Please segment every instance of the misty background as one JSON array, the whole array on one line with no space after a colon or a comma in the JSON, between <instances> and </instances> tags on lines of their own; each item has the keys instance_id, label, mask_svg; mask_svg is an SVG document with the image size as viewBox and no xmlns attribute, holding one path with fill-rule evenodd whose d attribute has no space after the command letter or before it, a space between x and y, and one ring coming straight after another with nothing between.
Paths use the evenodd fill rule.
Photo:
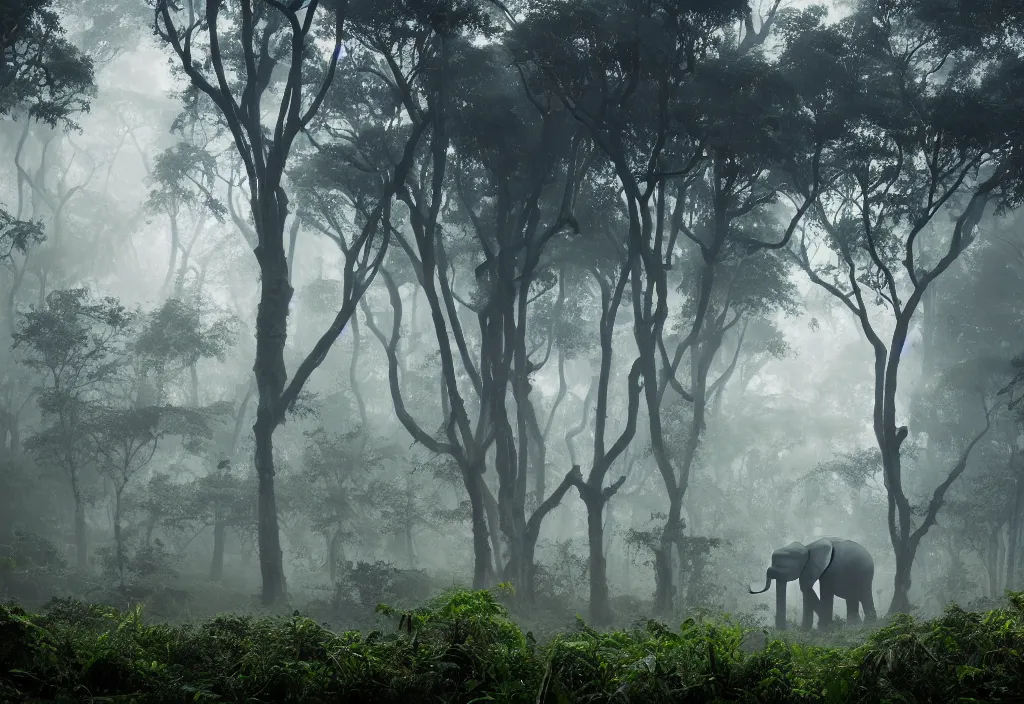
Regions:
<instances>
[{"instance_id":1,"label":"misty background","mask_svg":"<svg viewBox=\"0 0 1024 704\"><path fill-rule=\"evenodd\" d=\"M158 617L290 605L342 624L360 623L378 602L414 603L451 586L507 585L518 613L562 623L578 612L597 622L722 611L769 623L773 595L752 596L776 547L832 535L858 541L874 556L876 607L934 615L949 603L984 605L1023 585L1024 431L1014 383L1024 345L1024 224L1019 210L1024 18L997 4L889 3L557 1L227 2L213 20L201 2L5 0L0 91L0 319L0 596L35 605L64 594L121 605L144 600ZM306 38L292 54L295 27Z\"/></svg>"}]
</instances>

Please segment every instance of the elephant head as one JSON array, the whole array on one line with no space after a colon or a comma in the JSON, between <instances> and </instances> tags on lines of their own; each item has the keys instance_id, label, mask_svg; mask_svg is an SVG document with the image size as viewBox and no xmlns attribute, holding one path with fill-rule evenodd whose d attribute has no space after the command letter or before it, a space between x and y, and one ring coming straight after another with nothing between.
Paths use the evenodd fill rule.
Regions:
<instances>
[{"instance_id":1,"label":"elephant head","mask_svg":"<svg viewBox=\"0 0 1024 704\"><path fill-rule=\"evenodd\" d=\"M813 587L830 563L833 553L832 542L826 539L821 539L808 546L798 542L792 543L773 552L771 566L767 569L765 587L759 591L748 587L751 594L763 593L770 588L772 580L776 580L776 628L780 630L786 628L786 589L788 582L798 580L802 591L813 596Z\"/></svg>"}]
</instances>

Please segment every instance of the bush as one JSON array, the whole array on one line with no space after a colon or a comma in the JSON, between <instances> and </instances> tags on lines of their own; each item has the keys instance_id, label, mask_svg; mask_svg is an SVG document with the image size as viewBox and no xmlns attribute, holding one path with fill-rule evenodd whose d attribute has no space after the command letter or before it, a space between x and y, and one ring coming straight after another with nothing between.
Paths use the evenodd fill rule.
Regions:
<instances>
[{"instance_id":1,"label":"bush","mask_svg":"<svg viewBox=\"0 0 1024 704\"><path fill-rule=\"evenodd\" d=\"M158 581L175 574L178 558L159 538L148 544L137 544L133 541L125 541L123 561L126 580L132 583ZM101 574L107 579L114 580L119 579L119 570L117 561L116 546L103 546L95 550L95 557L100 567Z\"/></svg>"},{"instance_id":2,"label":"bush","mask_svg":"<svg viewBox=\"0 0 1024 704\"><path fill-rule=\"evenodd\" d=\"M67 574L67 562L50 540L34 532L17 530L9 544L0 544L0 596L5 595L9 598L14 598L23 603L34 604L40 603L55 592L62 591Z\"/></svg>"},{"instance_id":3,"label":"bush","mask_svg":"<svg viewBox=\"0 0 1024 704\"><path fill-rule=\"evenodd\" d=\"M523 634L493 592L452 591L411 612L381 606L380 612L395 625L388 631L333 633L298 613L288 618L217 617L198 626L146 625L140 608L124 611L67 600L54 601L41 616L14 606L0 607L0 699L16 701L91 701L119 699L150 702L247 701L274 702L541 702L548 704L582 701L661 702L828 702L955 701L1016 702L1024 688L1024 593L1010 594L1006 604L981 614L951 607L943 617L923 624L903 615L873 633L851 629L841 637L863 636L854 647L812 643L823 637L769 639L751 653L748 630L732 619L688 619L678 631L652 621L624 631L598 632L581 623L576 632L559 634L544 645Z\"/></svg>"}]
</instances>

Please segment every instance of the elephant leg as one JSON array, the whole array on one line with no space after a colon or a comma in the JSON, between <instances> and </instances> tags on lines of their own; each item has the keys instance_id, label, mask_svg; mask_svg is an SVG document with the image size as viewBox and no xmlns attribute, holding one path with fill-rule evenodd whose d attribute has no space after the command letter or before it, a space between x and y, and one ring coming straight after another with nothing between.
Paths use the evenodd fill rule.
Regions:
<instances>
[{"instance_id":1,"label":"elephant leg","mask_svg":"<svg viewBox=\"0 0 1024 704\"><path fill-rule=\"evenodd\" d=\"M865 623L873 623L877 618L877 616L873 602L872 592L870 586L865 590L862 602L865 614Z\"/></svg>"},{"instance_id":2,"label":"elephant leg","mask_svg":"<svg viewBox=\"0 0 1024 704\"><path fill-rule=\"evenodd\" d=\"M859 611L859 602L856 598L853 597L846 599L847 613L847 625L855 625L860 622Z\"/></svg>"},{"instance_id":3,"label":"elephant leg","mask_svg":"<svg viewBox=\"0 0 1024 704\"><path fill-rule=\"evenodd\" d=\"M821 593L820 599L819 618L819 629L824 630L831 629L834 606L834 593L827 587L823 585L819 585Z\"/></svg>"},{"instance_id":4,"label":"elephant leg","mask_svg":"<svg viewBox=\"0 0 1024 704\"><path fill-rule=\"evenodd\" d=\"M819 608L819 604L818 599L813 590L802 591L803 601L803 617L801 627L804 630L810 630L813 625L813 618L814 614Z\"/></svg>"}]
</instances>

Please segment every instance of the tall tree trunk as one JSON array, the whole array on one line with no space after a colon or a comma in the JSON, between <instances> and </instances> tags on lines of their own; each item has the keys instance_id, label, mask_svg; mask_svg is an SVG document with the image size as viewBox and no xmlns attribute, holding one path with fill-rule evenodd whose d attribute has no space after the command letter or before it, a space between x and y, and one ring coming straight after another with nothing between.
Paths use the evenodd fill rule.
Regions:
<instances>
[{"instance_id":1,"label":"tall tree trunk","mask_svg":"<svg viewBox=\"0 0 1024 704\"><path fill-rule=\"evenodd\" d=\"M284 220L287 211L286 200L282 191L277 197L264 204L261 241L269 241L272 245L266 250L259 246L256 253L261 272L261 296L257 311L256 330L256 356L254 368L258 392L257 416L253 428L255 442L254 461L258 482L258 546L263 584L262 599L264 604L276 604L285 598L285 583L274 480L273 433L282 419L276 415L287 377L284 354L287 337L287 319L293 290L288 281L288 269L282 244Z\"/></svg>"},{"instance_id":2,"label":"tall tree trunk","mask_svg":"<svg viewBox=\"0 0 1024 704\"><path fill-rule=\"evenodd\" d=\"M909 595L912 584L912 570L915 554L909 545L898 541L894 548L895 565L894 588L894 594L889 609L889 613L910 613L911 607Z\"/></svg>"},{"instance_id":3,"label":"tall tree trunk","mask_svg":"<svg viewBox=\"0 0 1024 704\"><path fill-rule=\"evenodd\" d=\"M226 527L218 509L215 517L214 528L214 540L209 577L210 581L220 581L223 576L224 557L225 551Z\"/></svg>"},{"instance_id":4,"label":"tall tree trunk","mask_svg":"<svg viewBox=\"0 0 1024 704\"><path fill-rule=\"evenodd\" d=\"M124 542L121 527L121 494L123 487L115 487L115 499L113 529L115 540L117 566L119 577L120 586L123 591L125 588L125 557Z\"/></svg>"},{"instance_id":5,"label":"tall tree trunk","mask_svg":"<svg viewBox=\"0 0 1024 704\"><path fill-rule=\"evenodd\" d=\"M190 403L193 408L199 408L199 380L196 362L189 365L190 391Z\"/></svg>"},{"instance_id":6,"label":"tall tree trunk","mask_svg":"<svg viewBox=\"0 0 1024 704\"><path fill-rule=\"evenodd\" d=\"M327 559L330 578L332 584L336 583L340 579L341 573L338 554L342 543L342 533L340 527L331 534L328 543L328 554Z\"/></svg>"},{"instance_id":7,"label":"tall tree trunk","mask_svg":"<svg viewBox=\"0 0 1024 704\"><path fill-rule=\"evenodd\" d=\"M83 572L87 569L88 561L88 553L87 530L84 499L79 484L77 473L72 475L72 491L75 504L74 519L74 527L76 554L76 564L79 571Z\"/></svg>"},{"instance_id":8,"label":"tall tree trunk","mask_svg":"<svg viewBox=\"0 0 1024 704\"><path fill-rule=\"evenodd\" d=\"M258 481L257 524L258 550L262 580L262 602L267 605L279 603L285 596L285 582L283 570L283 555L281 547L274 481L273 443L272 439L273 428L268 417L269 412L261 408L257 413L257 419L254 425L255 447L255 464Z\"/></svg>"},{"instance_id":9,"label":"tall tree trunk","mask_svg":"<svg viewBox=\"0 0 1024 704\"><path fill-rule=\"evenodd\" d=\"M145 524L146 528L144 538L144 545L147 547L152 544L152 535L159 521L159 515L151 515Z\"/></svg>"},{"instance_id":10,"label":"tall tree trunk","mask_svg":"<svg viewBox=\"0 0 1024 704\"><path fill-rule=\"evenodd\" d=\"M1007 542L1007 557L1005 579L1005 589L1015 589L1017 585L1016 577L1018 554L1020 546L1024 508L1024 478L1021 471L1014 466L1017 455L1016 448L1011 456L1011 468L1016 470L1015 494L1013 510L1009 520Z\"/></svg>"},{"instance_id":11,"label":"tall tree trunk","mask_svg":"<svg viewBox=\"0 0 1024 704\"><path fill-rule=\"evenodd\" d=\"M1000 585L1004 583L1005 579L1006 549L1006 537L1004 531L1005 524L1000 526L997 536L997 560L996 564L997 570L996 579L996 583L993 590L993 598L998 598L1002 592Z\"/></svg>"},{"instance_id":12,"label":"tall tree trunk","mask_svg":"<svg viewBox=\"0 0 1024 704\"><path fill-rule=\"evenodd\" d=\"M589 617L596 625L607 625L611 619L611 610L607 577L607 564L604 552L604 531L603 512L605 501L598 491L595 497L592 492L585 492L583 500L587 510L588 543L589 547Z\"/></svg>"},{"instance_id":13,"label":"tall tree trunk","mask_svg":"<svg viewBox=\"0 0 1024 704\"><path fill-rule=\"evenodd\" d=\"M682 529L681 511L682 505L681 492L676 491L670 498L669 510L657 546L654 551L655 589L655 612L662 616L668 616L672 611L676 592L674 584L673 571L672 551Z\"/></svg>"},{"instance_id":14,"label":"tall tree trunk","mask_svg":"<svg viewBox=\"0 0 1024 704\"><path fill-rule=\"evenodd\" d=\"M483 477L482 472L471 470L463 473L465 487L470 500L474 554L474 565L473 588L478 589L486 588L490 579L492 558L487 518L484 503Z\"/></svg>"}]
</instances>

